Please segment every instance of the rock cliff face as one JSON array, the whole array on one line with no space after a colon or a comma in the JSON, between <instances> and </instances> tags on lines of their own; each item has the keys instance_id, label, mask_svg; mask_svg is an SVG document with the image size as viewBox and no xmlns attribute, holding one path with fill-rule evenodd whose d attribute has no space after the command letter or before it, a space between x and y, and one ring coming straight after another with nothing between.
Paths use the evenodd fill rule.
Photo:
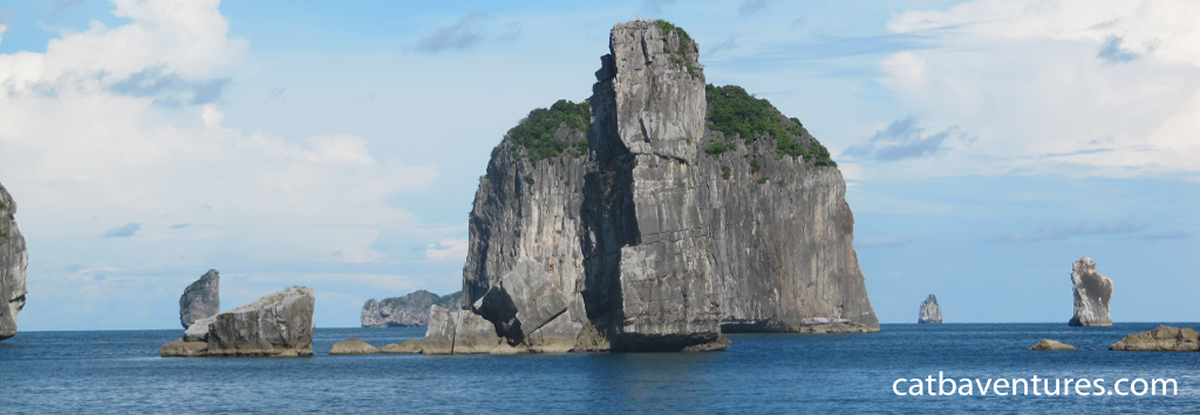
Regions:
<instances>
[{"instance_id":1,"label":"rock cliff face","mask_svg":"<svg viewBox=\"0 0 1200 415\"><path fill-rule=\"evenodd\" d=\"M1069 326L1111 326L1110 307L1110 300L1113 293L1113 283L1111 279L1097 273L1095 262L1090 258L1084 257L1074 262L1071 277L1073 285L1074 307L1074 316L1069 322Z\"/></svg>"},{"instance_id":2,"label":"rock cliff face","mask_svg":"<svg viewBox=\"0 0 1200 415\"><path fill-rule=\"evenodd\" d=\"M936 298L933 294L930 294L924 302L922 302L920 306L918 323L942 323L942 315L941 310Z\"/></svg>"},{"instance_id":3,"label":"rock cliff face","mask_svg":"<svg viewBox=\"0 0 1200 415\"><path fill-rule=\"evenodd\" d=\"M216 269L211 269L186 288L180 299L180 317L181 323L185 329L190 328L196 321L216 315L220 311L219 292L219 284L220 276Z\"/></svg>"},{"instance_id":4,"label":"rock cliff face","mask_svg":"<svg viewBox=\"0 0 1200 415\"><path fill-rule=\"evenodd\" d=\"M18 314L25 305L26 297L26 269L28 262L28 255L24 238L20 232L15 221L17 206L5 188L0 183L0 341L17 335L17 324Z\"/></svg>"},{"instance_id":5,"label":"rock cliff face","mask_svg":"<svg viewBox=\"0 0 1200 415\"><path fill-rule=\"evenodd\" d=\"M250 304L196 322L187 331L185 338L162 346L161 354L165 357L218 356L258 356L287 357L312 355L312 318L315 302L312 288L293 287L262 298Z\"/></svg>"},{"instance_id":6,"label":"rock cliff face","mask_svg":"<svg viewBox=\"0 0 1200 415\"><path fill-rule=\"evenodd\" d=\"M402 297L386 298L380 301L373 299L368 300L364 305L360 315L362 327L404 327L427 326L429 318L430 306L435 305L452 308L461 308L462 302L462 291L444 296L440 296L425 290L419 290Z\"/></svg>"},{"instance_id":7,"label":"rock cliff face","mask_svg":"<svg viewBox=\"0 0 1200 415\"><path fill-rule=\"evenodd\" d=\"M844 200L845 184L833 163L814 162L824 149L794 120L789 120L764 101L769 130L735 130L715 120L709 106L712 99L754 99L739 88L728 96L705 85L697 44L683 31L663 21L637 21L615 25L610 36L610 55L605 55L588 103L557 102L549 109L534 110L497 145L477 193L470 219L470 247L464 273L464 310L438 310L432 318L424 352L447 351L439 344L457 344L453 328L472 315L491 323L502 342L520 351L645 350L671 351L720 349L728 344L721 331L870 331L878 329L852 246L853 217Z\"/></svg>"}]
</instances>

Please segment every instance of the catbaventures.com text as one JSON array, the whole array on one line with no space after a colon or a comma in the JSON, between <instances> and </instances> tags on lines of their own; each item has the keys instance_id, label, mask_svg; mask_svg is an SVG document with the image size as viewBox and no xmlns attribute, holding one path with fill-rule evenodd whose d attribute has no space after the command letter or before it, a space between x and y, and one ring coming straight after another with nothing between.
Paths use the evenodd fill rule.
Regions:
<instances>
[{"instance_id":1,"label":"catbaventures.com text","mask_svg":"<svg viewBox=\"0 0 1200 415\"><path fill-rule=\"evenodd\" d=\"M937 377L930 375L925 378L898 378L892 384L892 392L900 396L986 396L990 395L1001 396L1021 395L1026 396L1049 396L1070 395L1089 396L1116 395L1120 396L1167 395L1177 395L1178 382L1172 378L1156 378L1152 379L1136 378L1121 378L1110 381L1103 378L1040 378L1035 375L1030 378L1016 378L978 379L945 377L943 372L939 371Z\"/></svg>"}]
</instances>

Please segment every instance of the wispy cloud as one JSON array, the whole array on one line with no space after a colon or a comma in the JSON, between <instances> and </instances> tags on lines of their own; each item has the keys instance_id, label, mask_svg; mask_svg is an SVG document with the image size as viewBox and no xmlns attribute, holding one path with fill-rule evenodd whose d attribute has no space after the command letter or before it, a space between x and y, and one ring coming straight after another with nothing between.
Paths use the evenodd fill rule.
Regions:
<instances>
[{"instance_id":1,"label":"wispy cloud","mask_svg":"<svg viewBox=\"0 0 1200 415\"><path fill-rule=\"evenodd\" d=\"M134 235L141 227L141 223L130 223L125 225L116 227L104 234L104 237L108 238L119 237L129 237Z\"/></svg>"},{"instance_id":2,"label":"wispy cloud","mask_svg":"<svg viewBox=\"0 0 1200 415\"><path fill-rule=\"evenodd\" d=\"M861 157L884 161L892 161L904 159L931 156L947 151L948 147L943 146L947 140L958 140L968 144L975 139L966 135L956 127L950 127L940 132L929 135L924 134L925 129L918 127L915 117L910 116L893 122L885 129L878 132L865 143L848 147L843 153L844 155Z\"/></svg>"},{"instance_id":3,"label":"wispy cloud","mask_svg":"<svg viewBox=\"0 0 1200 415\"><path fill-rule=\"evenodd\" d=\"M1121 63L1131 61L1139 57L1139 55L1121 47L1122 37L1112 36L1105 41L1097 55L1098 58L1114 63Z\"/></svg>"},{"instance_id":4,"label":"wispy cloud","mask_svg":"<svg viewBox=\"0 0 1200 415\"><path fill-rule=\"evenodd\" d=\"M425 255L427 260L443 261L444 260L461 260L465 258L469 245L468 239L446 239L435 244L431 244L426 248Z\"/></svg>"},{"instance_id":5,"label":"wispy cloud","mask_svg":"<svg viewBox=\"0 0 1200 415\"><path fill-rule=\"evenodd\" d=\"M665 7L674 4L676 0L645 0L640 8L638 12L650 16L657 15L663 13Z\"/></svg>"},{"instance_id":6,"label":"wispy cloud","mask_svg":"<svg viewBox=\"0 0 1200 415\"><path fill-rule=\"evenodd\" d=\"M75 6L83 3L88 0L54 0L52 7L52 13L57 14L62 12Z\"/></svg>"},{"instance_id":7,"label":"wispy cloud","mask_svg":"<svg viewBox=\"0 0 1200 415\"><path fill-rule=\"evenodd\" d=\"M858 248L889 247L893 247L911 244L914 241L909 236L902 233L898 233L893 235L884 237L871 237L869 236L857 238L854 245Z\"/></svg>"},{"instance_id":8,"label":"wispy cloud","mask_svg":"<svg viewBox=\"0 0 1200 415\"><path fill-rule=\"evenodd\" d=\"M1152 241L1175 240L1189 240L1194 234L1194 232L1177 230L1175 231L1164 231L1148 233L1126 237L1126 239L1148 240Z\"/></svg>"},{"instance_id":9,"label":"wispy cloud","mask_svg":"<svg viewBox=\"0 0 1200 415\"><path fill-rule=\"evenodd\" d=\"M996 236L988 240L995 242L1018 243L1029 243L1064 240L1072 237L1102 234L1128 234L1138 232L1146 229L1147 225L1136 220L1132 217L1088 222L1079 222L1059 227L1038 229L1031 232L1021 233L1013 233Z\"/></svg>"},{"instance_id":10,"label":"wispy cloud","mask_svg":"<svg viewBox=\"0 0 1200 415\"><path fill-rule=\"evenodd\" d=\"M742 16L748 16L760 13L768 7L770 0L745 0L739 7L739 14Z\"/></svg>"},{"instance_id":11,"label":"wispy cloud","mask_svg":"<svg viewBox=\"0 0 1200 415\"><path fill-rule=\"evenodd\" d=\"M175 224L170 227L172 229L181 229L190 226L190 223L182 223L180 224Z\"/></svg>"},{"instance_id":12,"label":"wispy cloud","mask_svg":"<svg viewBox=\"0 0 1200 415\"><path fill-rule=\"evenodd\" d=\"M417 50L422 52L433 53L449 50L461 50L470 48L478 44L483 38L481 25L488 16L481 12L473 12L460 19L457 23L437 29L432 33L420 40L417 45Z\"/></svg>"}]
</instances>

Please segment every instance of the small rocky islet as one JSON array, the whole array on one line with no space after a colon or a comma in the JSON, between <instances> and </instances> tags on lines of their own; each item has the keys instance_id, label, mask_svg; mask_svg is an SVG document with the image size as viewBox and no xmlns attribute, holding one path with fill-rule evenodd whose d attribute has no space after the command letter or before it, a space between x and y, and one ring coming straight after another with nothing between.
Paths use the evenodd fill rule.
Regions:
<instances>
[{"instance_id":1,"label":"small rocky islet","mask_svg":"<svg viewBox=\"0 0 1200 415\"><path fill-rule=\"evenodd\" d=\"M940 307L934 294L930 294L925 301L920 304L918 322L920 324L938 324L942 323L942 312Z\"/></svg>"},{"instance_id":2,"label":"small rocky islet","mask_svg":"<svg viewBox=\"0 0 1200 415\"><path fill-rule=\"evenodd\" d=\"M264 297L250 304L198 320L185 333L185 337L162 346L160 354L164 357L291 357L312 355L312 338L313 328L312 319L315 303L315 297L311 288L303 287L292 287Z\"/></svg>"}]
</instances>

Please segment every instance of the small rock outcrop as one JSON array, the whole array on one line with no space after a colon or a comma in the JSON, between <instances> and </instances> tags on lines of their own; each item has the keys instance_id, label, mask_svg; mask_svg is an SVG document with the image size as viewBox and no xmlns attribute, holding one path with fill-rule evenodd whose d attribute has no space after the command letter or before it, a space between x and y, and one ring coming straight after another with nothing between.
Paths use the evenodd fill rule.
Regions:
<instances>
[{"instance_id":1,"label":"small rock outcrop","mask_svg":"<svg viewBox=\"0 0 1200 415\"><path fill-rule=\"evenodd\" d=\"M217 315L220 311L219 292L220 275L216 269L211 269L186 288L179 301L180 307L180 317L181 323L185 329L190 328L196 321Z\"/></svg>"},{"instance_id":2,"label":"small rock outcrop","mask_svg":"<svg viewBox=\"0 0 1200 415\"><path fill-rule=\"evenodd\" d=\"M360 315L362 327L422 327L428 325L430 306L435 305L445 308L458 309L462 307L462 295L461 291L444 296L440 296L425 290L419 290L404 296L388 298L378 301L371 299L365 303Z\"/></svg>"},{"instance_id":3,"label":"small rock outcrop","mask_svg":"<svg viewBox=\"0 0 1200 415\"><path fill-rule=\"evenodd\" d=\"M26 301L26 270L28 263L28 255L25 241L15 222L15 215L18 207L4 186L0 183L0 341L15 336L17 332L18 313L23 309Z\"/></svg>"},{"instance_id":4,"label":"small rock outcrop","mask_svg":"<svg viewBox=\"0 0 1200 415\"><path fill-rule=\"evenodd\" d=\"M1078 350L1074 346L1057 341L1048 339L1042 339L1039 343L1027 349L1033 351L1071 351Z\"/></svg>"},{"instance_id":5,"label":"small rock outcrop","mask_svg":"<svg viewBox=\"0 0 1200 415\"><path fill-rule=\"evenodd\" d=\"M250 356L285 357L312 356L312 319L315 303L313 289L305 287L293 287L264 297L250 304L196 322L188 330L183 339L163 345L161 352L162 357L225 356L231 357Z\"/></svg>"},{"instance_id":6,"label":"small rock outcrop","mask_svg":"<svg viewBox=\"0 0 1200 415\"><path fill-rule=\"evenodd\" d=\"M1151 331L1131 334L1116 343L1110 345L1109 350L1118 351L1148 351L1171 352L1189 352L1200 351L1200 333L1190 328L1178 328L1164 325L1160 325Z\"/></svg>"},{"instance_id":7,"label":"small rock outcrop","mask_svg":"<svg viewBox=\"0 0 1200 415\"><path fill-rule=\"evenodd\" d=\"M1074 316L1069 322L1069 326L1112 326L1112 321L1110 315L1110 300L1113 293L1113 283L1111 279L1097 273L1095 263L1092 258L1084 257L1074 261L1071 278L1073 285L1074 307Z\"/></svg>"},{"instance_id":8,"label":"small rock outcrop","mask_svg":"<svg viewBox=\"0 0 1200 415\"><path fill-rule=\"evenodd\" d=\"M918 323L928 324L929 323L942 323L942 313L935 295L930 294L925 301L920 304Z\"/></svg>"},{"instance_id":9,"label":"small rock outcrop","mask_svg":"<svg viewBox=\"0 0 1200 415\"><path fill-rule=\"evenodd\" d=\"M330 355L353 355L376 354L381 352L380 349L358 338L353 338L341 341L334 344L331 349Z\"/></svg>"},{"instance_id":10,"label":"small rock outcrop","mask_svg":"<svg viewBox=\"0 0 1200 415\"><path fill-rule=\"evenodd\" d=\"M384 346L379 349L381 353L390 354L417 354L422 353L423 347L422 341L417 339L409 339L399 344L393 343Z\"/></svg>"}]
</instances>

